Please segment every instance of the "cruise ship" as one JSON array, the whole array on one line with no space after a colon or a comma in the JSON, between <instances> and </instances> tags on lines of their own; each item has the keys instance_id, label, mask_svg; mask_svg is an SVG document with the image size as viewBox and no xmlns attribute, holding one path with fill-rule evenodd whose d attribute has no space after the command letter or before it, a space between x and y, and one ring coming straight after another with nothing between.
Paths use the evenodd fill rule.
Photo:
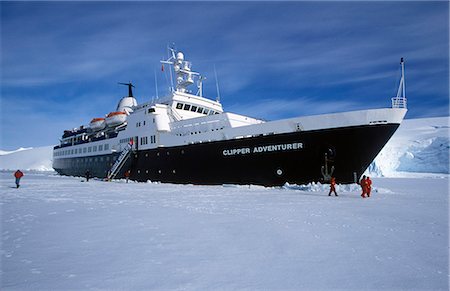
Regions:
<instances>
[{"instance_id":1,"label":"cruise ship","mask_svg":"<svg viewBox=\"0 0 450 291\"><path fill-rule=\"evenodd\" d=\"M400 64L402 73L397 95L391 99L391 107L298 117L272 121L267 121L224 111L221 102L203 96L202 82L204 78L192 69L192 65L181 52L169 47L169 57L161 62L170 78L172 85L167 95L139 105L133 95L134 84L122 83L128 87L128 96L121 98L115 110L102 117L95 117L86 125L64 131L59 144L53 149L53 167L60 175L83 176L88 172L91 176L107 180L123 178L127 174L131 180L142 182L155 181L166 183L199 184L205 185L224 184L254 184L268 186L314 182L327 182L334 176L339 184L356 182L398 128L407 111L404 76L404 62L402 57Z\"/></svg>"}]
</instances>

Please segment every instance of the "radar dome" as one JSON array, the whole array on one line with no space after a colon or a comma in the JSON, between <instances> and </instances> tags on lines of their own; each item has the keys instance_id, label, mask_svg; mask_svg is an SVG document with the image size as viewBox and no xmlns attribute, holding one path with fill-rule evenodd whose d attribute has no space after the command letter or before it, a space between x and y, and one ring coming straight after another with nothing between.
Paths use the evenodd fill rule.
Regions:
<instances>
[{"instance_id":1,"label":"radar dome","mask_svg":"<svg viewBox=\"0 0 450 291\"><path fill-rule=\"evenodd\" d=\"M177 58L177 60L184 60L184 54L182 52L178 52L176 56Z\"/></svg>"}]
</instances>

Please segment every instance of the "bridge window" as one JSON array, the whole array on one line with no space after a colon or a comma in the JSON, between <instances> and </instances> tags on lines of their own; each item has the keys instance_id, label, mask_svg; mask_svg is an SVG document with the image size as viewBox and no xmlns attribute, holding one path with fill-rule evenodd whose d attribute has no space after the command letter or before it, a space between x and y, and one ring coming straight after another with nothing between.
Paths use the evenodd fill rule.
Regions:
<instances>
[{"instance_id":1,"label":"bridge window","mask_svg":"<svg viewBox=\"0 0 450 291\"><path fill-rule=\"evenodd\" d=\"M192 112L196 112L197 108L197 106L192 106L191 109Z\"/></svg>"},{"instance_id":2,"label":"bridge window","mask_svg":"<svg viewBox=\"0 0 450 291\"><path fill-rule=\"evenodd\" d=\"M184 106L184 110L190 111L189 110L191 106L192 105L186 104Z\"/></svg>"},{"instance_id":3,"label":"bridge window","mask_svg":"<svg viewBox=\"0 0 450 291\"><path fill-rule=\"evenodd\" d=\"M182 109L183 107L183 103L177 103L176 108L177 109Z\"/></svg>"},{"instance_id":4,"label":"bridge window","mask_svg":"<svg viewBox=\"0 0 450 291\"><path fill-rule=\"evenodd\" d=\"M197 112L198 113L202 113L203 109L202 107L198 107Z\"/></svg>"}]
</instances>

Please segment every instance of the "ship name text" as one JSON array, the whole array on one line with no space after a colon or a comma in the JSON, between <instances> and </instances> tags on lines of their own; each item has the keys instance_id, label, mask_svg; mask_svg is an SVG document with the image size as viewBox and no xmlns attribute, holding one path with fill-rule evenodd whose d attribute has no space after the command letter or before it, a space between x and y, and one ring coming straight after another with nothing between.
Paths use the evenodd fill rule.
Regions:
<instances>
[{"instance_id":1,"label":"ship name text","mask_svg":"<svg viewBox=\"0 0 450 291\"><path fill-rule=\"evenodd\" d=\"M224 156L243 155L254 153L276 152L281 151L287 151L303 149L303 143L290 143L288 144L269 145L261 146L256 146L252 148L246 147L242 148L224 149L222 153Z\"/></svg>"}]
</instances>

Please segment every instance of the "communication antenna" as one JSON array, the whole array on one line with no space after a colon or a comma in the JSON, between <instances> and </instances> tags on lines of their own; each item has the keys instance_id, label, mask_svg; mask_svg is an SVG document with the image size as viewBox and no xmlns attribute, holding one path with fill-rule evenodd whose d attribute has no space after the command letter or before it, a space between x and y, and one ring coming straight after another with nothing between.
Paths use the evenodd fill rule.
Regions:
<instances>
[{"instance_id":1,"label":"communication antenna","mask_svg":"<svg viewBox=\"0 0 450 291\"><path fill-rule=\"evenodd\" d=\"M157 100L159 98L158 95L158 86L157 77L156 70L154 70L155 86L156 96Z\"/></svg>"},{"instance_id":2,"label":"communication antenna","mask_svg":"<svg viewBox=\"0 0 450 291\"><path fill-rule=\"evenodd\" d=\"M198 96L203 97L203 81L206 80L206 77L202 76L199 76L197 83L198 90L197 93Z\"/></svg>"},{"instance_id":3,"label":"communication antenna","mask_svg":"<svg viewBox=\"0 0 450 291\"><path fill-rule=\"evenodd\" d=\"M171 48L169 45L167 46L168 50L168 60L173 59L175 59L174 44L173 44ZM171 86L171 92L175 91L174 90L173 78L172 71L173 70L169 69Z\"/></svg>"},{"instance_id":4,"label":"communication antenna","mask_svg":"<svg viewBox=\"0 0 450 291\"><path fill-rule=\"evenodd\" d=\"M219 102L220 102L220 95L219 86L217 74L216 67L214 63L214 70L216 85L217 94L216 101Z\"/></svg>"}]
</instances>

